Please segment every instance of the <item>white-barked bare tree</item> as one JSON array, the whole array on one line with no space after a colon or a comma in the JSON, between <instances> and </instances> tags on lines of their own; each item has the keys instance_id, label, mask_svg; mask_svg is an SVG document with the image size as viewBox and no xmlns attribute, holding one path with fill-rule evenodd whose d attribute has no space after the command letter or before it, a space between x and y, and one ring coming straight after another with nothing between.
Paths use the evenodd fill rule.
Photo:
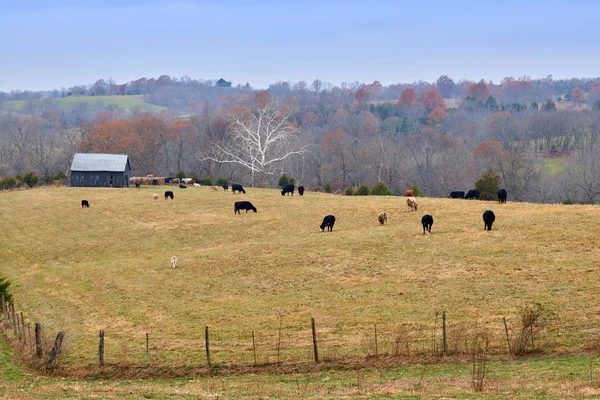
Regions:
<instances>
[{"instance_id":1,"label":"white-barked bare tree","mask_svg":"<svg viewBox=\"0 0 600 400\"><path fill-rule=\"evenodd\" d=\"M241 165L251 172L252 185L254 187L258 176L258 184L262 186L266 177L282 171L282 163L291 156L303 153L306 148L298 145L299 130L289 121L293 111L293 106L290 101L279 103L273 100L267 92L263 91L255 96L253 110L246 106L238 106L233 108L230 113L230 127L227 137L218 142L211 142L217 151L212 155L203 157L204 160L210 160L220 163L229 163Z\"/></svg>"}]
</instances>

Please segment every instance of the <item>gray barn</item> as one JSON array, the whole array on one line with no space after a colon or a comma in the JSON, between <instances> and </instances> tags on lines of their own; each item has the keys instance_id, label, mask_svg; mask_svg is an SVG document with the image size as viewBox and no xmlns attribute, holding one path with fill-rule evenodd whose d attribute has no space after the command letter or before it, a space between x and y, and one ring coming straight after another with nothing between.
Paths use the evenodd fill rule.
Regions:
<instances>
[{"instance_id":1,"label":"gray barn","mask_svg":"<svg viewBox=\"0 0 600 400\"><path fill-rule=\"evenodd\" d=\"M116 187L121 188L130 186L130 164L128 155L114 154L98 154L76 153L72 161L70 187Z\"/></svg>"}]
</instances>

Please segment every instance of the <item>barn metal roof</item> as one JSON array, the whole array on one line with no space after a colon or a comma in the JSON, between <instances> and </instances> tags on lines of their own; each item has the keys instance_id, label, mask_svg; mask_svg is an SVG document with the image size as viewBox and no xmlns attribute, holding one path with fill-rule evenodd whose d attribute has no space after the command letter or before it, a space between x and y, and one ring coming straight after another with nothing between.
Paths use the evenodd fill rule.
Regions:
<instances>
[{"instance_id":1,"label":"barn metal roof","mask_svg":"<svg viewBox=\"0 0 600 400\"><path fill-rule=\"evenodd\" d=\"M128 155L116 154L108 154L76 153L74 156L71 167L71 171L98 171L121 172L125 171L126 167L129 164Z\"/></svg>"}]
</instances>

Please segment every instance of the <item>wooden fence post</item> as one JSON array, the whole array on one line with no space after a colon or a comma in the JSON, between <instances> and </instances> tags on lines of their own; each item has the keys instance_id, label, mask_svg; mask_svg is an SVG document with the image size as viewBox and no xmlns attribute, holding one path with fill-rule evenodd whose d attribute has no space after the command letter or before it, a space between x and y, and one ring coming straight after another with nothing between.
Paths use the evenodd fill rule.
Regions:
<instances>
[{"instance_id":1,"label":"wooden fence post","mask_svg":"<svg viewBox=\"0 0 600 400\"><path fill-rule=\"evenodd\" d=\"M150 334L146 333L146 367L150 366L149 365L149 335Z\"/></svg>"},{"instance_id":2,"label":"wooden fence post","mask_svg":"<svg viewBox=\"0 0 600 400\"><path fill-rule=\"evenodd\" d=\"M210 354L209 343L209 327L207 326L205 326L205 344L206 352L207 364L210 370L211 366Z\"/></svg>"},{"instance_id":3,"label":"wooden fence post","mask_svg":"<svg viewBox=\"0 0 600 400\"><path fill-rule=\"evenodd\" d=\"M252 340L253 350L254 364L255 366L257 362L256 355L255 337L254 330L252 330Z\"/></svg>"},{"instance_id":4,"label":"wooden fence post","mask_svg":"<svg viewBox=\"0 0 600 400\"><path fill-rule=\"evenodd\" d=\"M25 320L23 312L20 313L21 321L21 327L22 337L24 344L27 344L25 329Z\"/></svg>"},{"instance_id":5,"label":"wooden fence post","mask_svg":"<svg viewBox=\"0 0 600 400\"><path fill-rule=\"evenodd\" d=\"M507 344L509 352L510 353L512 352L510 342L508 329L507 324L506 317L503 317L503 319L505 330Z\"/></svg>"},{"instance_id":6,"label":"wooden fence post","mask_svg":"<svg viewBox=\"0 0 600 400\"><path fill-rule=\"evenodd\" d=\"M5 299L4 295L2 295L3 311L3 316L4 322L8 327L10 318L9 315L9 306Z\"/></svg>"},{"instance_id":7,"label":"wooden fence post","mask_svg":"<svg viewBox=\"0 0 600 400\"><path fill-rule=\"evenodd\" d=\"M5 308L6 310L6 304L4 294L2 294L1 299L2 312L3 320L6 320L6 313Z\"/></svg>"},{"instance_id":8,"label":"wooden fence post","mask_svg":"<svg viewBox=\"0 0 600 400\"><path fill-rule=\"evenodd\" d=\"M20 342L21 340L22 342L22 335L20 327L21 327L19 313L16 313L16 331Z\"/></svg>"},{"instance_id":9,"label":"wooden fence post","mask_svg":"<svg viewBox=\"0 0 600 400\"><path fill-rule=\"evenodd\" d=\"M17 333L16 317L15 314L14 303L11 304L12 316L12 322L14 334L16 337Z\"/></svg>"},{"instance_id":10,"label":"wooden fence post","mask_svg":"<svg viewBox=\"0 0 600 400\"><path fill-rule=\"evenodd\" d=\"M533 329L533 325L534 324L530 325L530 329L531 341L532 351L535 351L534 346L534 340Z\"/></svg>"},{"instance_id":11,"label":"wooden fence post","mask_svg":"<svg viewBox=\"0 0 600 400\"><path fill-rule=\"evenodd\" d=\"M280 315L279 327L278 334L277 353L277 363L279 366L280 362L280 349L281 341L282 323L282 318L284 318Z\"/></svg>"},{"instance_id":12,"label":"wooden fence post","mask_svg":"<svg viewBox=\"0 0 600 400\"><path fill-rule=\"evenodd\" d=\"M41 359L43 353L42 348L41 327L40 323L35 323L35 336L36 356Z\"/></svg>"},{"instance_id":13,"label":"wooden fence post","mask_svg":"<svg viewBox=\"0 0 600 400\"><path fill-rule=\"evenodd\" d=\"M61 348L64 337L64 333L63 331L59 331L55 340L55 342L46 363L46 369L48 370L52 368L55 360L60 353Z\"/></svg>"},{"instance_id":14,"label":"wooden fence post","mask_svg":"<svg viewBox=\"0 0 600 400\"><path fill-rule=\"evenodd\" d=\"M319 363L318 351L316 334L316 330L315 319L311 317L311 321L312 335L313 343L314 359L315 363Z\"/></svg>"},{"instance_id":15,"label":"wooden fence post","mask_svg":"<svg viewBox=\"0 0 600 400\"><path fill-rule=\"evenodd\" d=\"M442 315L443 339L443 354L444 358L446 356L447 346L447 340L446 321L446 311L444 310Z\"/></svg>"},{"instance_id":16,"label":"wooden fence post","mask_svg":"<svg viewBox=\"0 0 600 400\"><path fill-rule=\"evenodd\" d=\"M31 334L30 324L28 321L27 326L28 334L30 347L33 347L32 337Z\"/></svg>"},{"instance_id":17,"label":"wooden fence post","mask_svg":"<svg viewBox=\"0 0 600 400\"><path fill-rule=\"evenodd\" d=\"M99 366L103 368L104 362L104 331L100 329L99 334L99 343L98 352Z\"/></svg>"},{"instance_id":18,"label":"wooden fence post","mask_svg":"<svg viewBox=\"0 0 600 400\"><path fill-rule=\"evenodd\" d=\"M375 357L377 360L378 356L378 342L377 329L377 325L375 322L374 327L375 345Z\"/></svg>"}]
</instances>

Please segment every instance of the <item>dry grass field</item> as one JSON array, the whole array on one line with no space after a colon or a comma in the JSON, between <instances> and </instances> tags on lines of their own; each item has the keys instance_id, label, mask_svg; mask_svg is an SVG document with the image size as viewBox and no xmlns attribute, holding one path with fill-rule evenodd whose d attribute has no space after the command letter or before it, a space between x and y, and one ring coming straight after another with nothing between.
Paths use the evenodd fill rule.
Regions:
<instances>
[{"instance_id":1,"label":"dry grass field","mask_svg":"<svg viewBox=\"0 0 600 400\"><path fill-rule=\"evenodd\" d=\"M403 197L353 197L307 192L304 196L282 197L277 190L248 188L246 195L203 188L174 189L175 200L163 200L164 187L143 187L139 189L52 188L0 193L0 213L4 228L0 248L0 273L12 281L16 305L30 318L41 323L49 337L62 328L67 334L67 350L61 365L72 368L96 364L98 330L106 331L106 363L145 363L145 332L150 334L150 363L160 365L195 365L204 363L204 326L210 326L214 363L251 363L253 359L251 332L255 330L257 362L276 362L278 346L282 362L305 362L311 360L310 318L316 319L321 359L363 358L374 353L373 330L377 323L379 354L398 352L398 342L407 356L439 347L440 311L447 310L450 348L457 348L469 330L486 326L492 338L491 348L504 352L502 316L507 316L512 334L516 334L521 309L538 304L543 307L543 324L536 328L536 352L578 352L598 338L600 233L598 206L566 206L419 198L419 211L408 211ZM234 215L233 202L240 199L252 201L259 211ZM483 230L482 214L487 208L496 211L496 221L490 233ZM320 232L319 225L326 214L334 214L337 219L333 232ZM431 234L423 235L419 218L429 212L435 220ZM377 213L386 210L390 223L381 227L377 221ZM177 269L171 269L170 256L178 255ZM90 208L80 208L82 198L90 201ZM160 201L152 201L153 192L161 195Z\"/></svg>"}]
</instances>

